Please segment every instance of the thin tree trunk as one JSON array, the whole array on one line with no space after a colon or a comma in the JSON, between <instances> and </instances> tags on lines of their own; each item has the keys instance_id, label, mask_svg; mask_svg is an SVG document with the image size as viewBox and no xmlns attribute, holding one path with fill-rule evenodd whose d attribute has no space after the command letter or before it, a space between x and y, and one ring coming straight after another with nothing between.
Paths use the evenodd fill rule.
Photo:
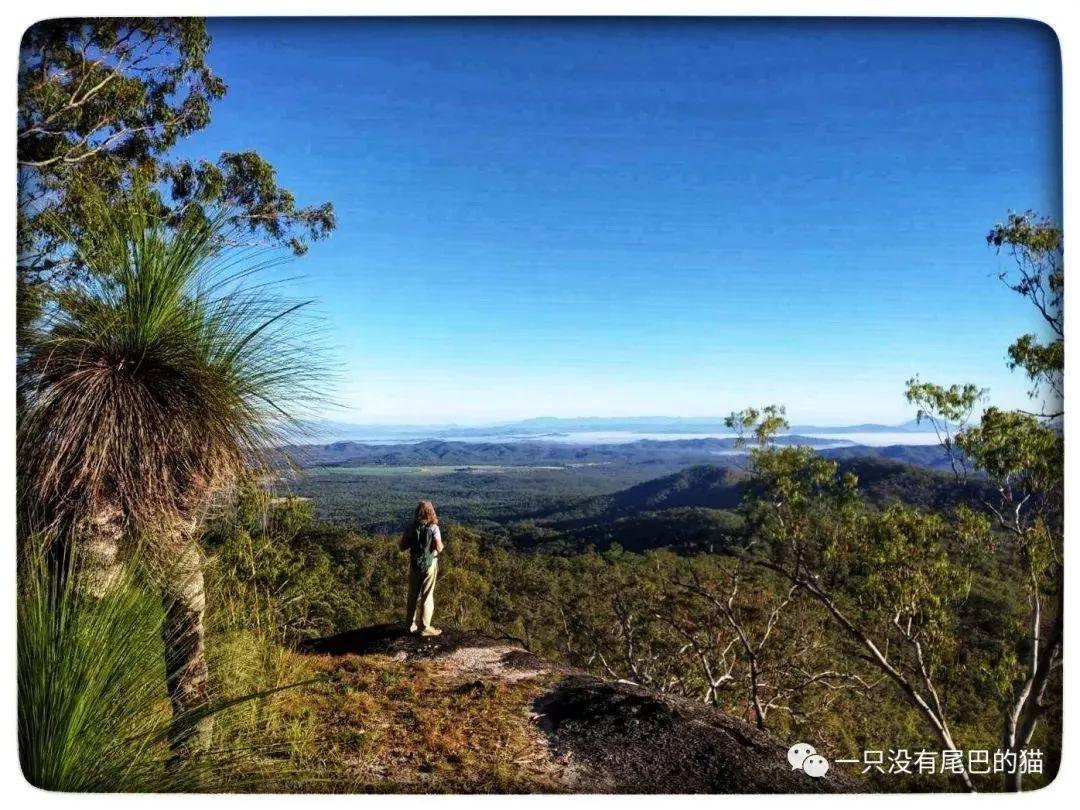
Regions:
<instances>
[{"instance_id":1,"label":"thin tree trunk","mask_svg":"<svg viewBox=\"0 0 1080 810\"><path fill-rule=\"evenodd\" d=\"M1019 772L1019 752L1016 745L1016 726L1007 712L1004 724L1002 746L1003 751L1015 753L1016 757L1016 765L1012 772L1004 771L1002 779L1002 788L1004 792L1020 792L1022 788L1022 778Z\"/></svg>"},{"instance_id":2,"label":"thin tree trunk","mask_svg":"<svg viewBox=\"0 0 1080 810\"><path fill-rule=\"evenodd\" d=\"M1043 710L1043 701L1051 673L1061 649L1063 634L1063 619L1064 607L1062 586L1060 583L1054 620L1044 644L1040 647L1039 629L1037 623L1032 634L1033 647L1030 675L1022 688L1012 709L1006 712L1003 727L1003 749L1015 755L1017 764L1013 772L1006 772L1003 776L1003 790L1007 792L1018 792L1022 790L1023 775L1019 769L1019 760L1021 753L1029 743ZM1035 623L1041 619L1036 612Z\"/></svg>"},{"instance_id":3,"label":"thin tree trunk","mask_svg":"<svg viewBox=\"0 0 1080 810\"><path fill-rule=\"evenodd\" d=\"M765 711L762 706L759 695L760 685L760 674L758 660L756 654L752 653L749 658L750 672L750 699L754 714L756 727L760 730L765 731Z\"/></svg>"},{"instance_id":4,"label":"thin tree trunk","mask_svg":"<svg viewBox=\"0 0 1080 810\"><path fill-rule=\"evenodd\" d=\"M953 750L957 749L943 713L935 710L904 675L892 665L870 637L854 624L839 608L826 593L810 580L795 577L778 566L765 565L788 577L794 584L803 588L821 603L847 633L869 653L868 660L892 680L907 697L909 702L923 714L946 749ZM961 762L961 771L957 774L967 792L976 792L966 765Z\"/></svg>"},{"instance_id":5,"label":"thin tree trunk","mask_svg":"<svg viewBox=\"0 0 1080 810\"><path fill-rule=\"evenodd\" d=\"M165 620L162 628L168 692L173 712L173 724L168 738L172 753L170 761L173 765L208 747L212 733L212 718L198 715L208 705L209 699L207 679L208 673L205 651L205 597L202 553L196 541L187 538L166 573L163 585Z\"/></svg>"}]
</instances>

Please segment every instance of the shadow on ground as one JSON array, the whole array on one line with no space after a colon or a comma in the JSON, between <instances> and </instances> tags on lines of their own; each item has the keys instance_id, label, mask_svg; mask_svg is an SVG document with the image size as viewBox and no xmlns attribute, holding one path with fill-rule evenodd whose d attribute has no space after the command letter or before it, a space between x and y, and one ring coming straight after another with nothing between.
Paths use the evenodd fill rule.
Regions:
<instances>
[{"instance_id":1,"label":"shadow on ground","mask_svg":"<svg viewBox=\"0 0 1080 810\"><path fill-rule=\"evenodd\" d=\"M369 626L322 638L305 641L298 646L299 652L334 655L369 655L374 654L413 658L432 658L448 655L465 648L477 649L515 646L524 651L519 641L508 638L495 638L475 631L446 628L441 635L428 637L410 633L402 623Z\"/></svg>"}]
</instances>

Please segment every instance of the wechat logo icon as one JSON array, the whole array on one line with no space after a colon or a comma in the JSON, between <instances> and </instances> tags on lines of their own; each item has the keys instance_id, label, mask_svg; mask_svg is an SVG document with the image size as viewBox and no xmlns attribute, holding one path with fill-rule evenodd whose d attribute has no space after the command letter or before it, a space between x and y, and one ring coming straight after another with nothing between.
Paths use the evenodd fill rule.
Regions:
<instances>
[{"instance_id":1,"label":"wechat logo icon","mask_svg":"<svg viewBox=\"0 0 1080 810\"><path fill-rule=\"evenodd\" d=\"M815 778L822 778L829 769L829 762L823 757L818 755L814 747L806 743L799 742L790 747L787 753L787 758L792 770L802 770L808 775Z\"/></svg>"}]
</instances>

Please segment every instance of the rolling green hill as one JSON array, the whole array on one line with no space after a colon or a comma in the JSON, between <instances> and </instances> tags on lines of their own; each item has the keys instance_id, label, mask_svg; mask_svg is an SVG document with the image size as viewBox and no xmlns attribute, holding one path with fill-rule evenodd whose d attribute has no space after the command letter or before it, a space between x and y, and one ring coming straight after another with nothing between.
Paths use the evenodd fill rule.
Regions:
<instances>
[{"instance_id":1,"label":"rolling green hill","mask_svg":"<svg viewBox=\"0 0 1080 810\"><path fill-rule=\"evenodd\" d=\"M580 548L590 545L607 549L613 542L632 550L666 547L682 550L717 550L731 546L742 525L735 510L743 500L743 474L737 467L698 465L612 493L582 499L566 507L533 516L528 524L511 530L516 543L551 549ZM896 501L928 509L942 510L977 501L986 486L981 480L959 485L953 476L890 460L875 458L858 458L840 461L841 468L858 476L860 492L866 501L880 508Z\"/></svg>"},{"instance_id":2,"label":"rolling green hill","mask_svg":"<svg viewBox=\"0 0 1080 810\"><path fill-rule=\"evenodd\" d=\"M567 508L536 516L538 522L559 530L574 529L593 524L610 522L644 512L651 512L679 507L704 507L712 509L732 509L738 506L742 497L739 481L741 476L736 468L712 465L696 465L667 476L647 481L609 495L603 495L585 499Z\"/></svg>"}]
</instances>

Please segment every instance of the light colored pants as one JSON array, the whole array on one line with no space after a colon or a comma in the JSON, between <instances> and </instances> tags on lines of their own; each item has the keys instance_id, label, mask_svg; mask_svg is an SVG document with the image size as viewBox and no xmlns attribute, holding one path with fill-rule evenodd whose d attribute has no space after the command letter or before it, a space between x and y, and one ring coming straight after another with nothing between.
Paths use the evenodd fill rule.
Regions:
<instances>
[{"instance_id":1,"label":"light colored pants","mask_svg":"<svg viewBox=\"0 0 1080 810\"><path fill-rule=\"evenodd\" d=\"M431 626L434 604L434 591L438 570L437 558L425 572L419 571L410 564L409 573L409 586L407 615L410 626L416 625L421 631Z\"/></svg>"}]
</instances>

